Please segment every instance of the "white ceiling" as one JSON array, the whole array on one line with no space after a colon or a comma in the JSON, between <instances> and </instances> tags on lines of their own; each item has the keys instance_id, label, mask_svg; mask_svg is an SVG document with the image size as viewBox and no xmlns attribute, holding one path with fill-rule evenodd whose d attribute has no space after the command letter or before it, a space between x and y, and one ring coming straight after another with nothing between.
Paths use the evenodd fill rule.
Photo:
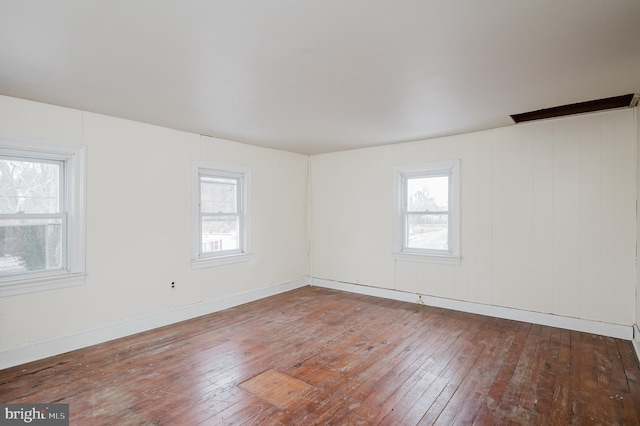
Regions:
<instances>
[{"instance_id":1,"label":"white ceiling","mask_svg":"<svg viewBox=\"0 0 640 426\"><path fill-rule=\"evenodd\" d=\"M640 1L636 0L271 0L0 0L0 93L258 145L311 154L448 135L512 124L510 114L640 91Z\"/></svg>"}]
</instances>

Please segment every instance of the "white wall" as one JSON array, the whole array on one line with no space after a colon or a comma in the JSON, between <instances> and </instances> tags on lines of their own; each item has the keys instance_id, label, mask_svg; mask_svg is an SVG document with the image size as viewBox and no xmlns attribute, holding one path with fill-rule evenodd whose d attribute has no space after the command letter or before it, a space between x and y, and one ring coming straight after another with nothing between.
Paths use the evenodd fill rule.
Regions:
<instances>
[{"instance_id":1,"label":"white wall","mask_svg":"<svg viewBox=\"0 0 640 426\"><path fill-rule=\"evenodd\" d=\"M0 96L0 133L63 143L86 144L87 151L87 278L85 286L0 298L0 352L40 342L81 333L247 292L275 286L308 276L307 199L308 156L260 148L121 119L28 101ZM249 262L195 270L191 269L192 195L192 159L252 167L253 246L254 258ZM176 282L176 289L170 290L171 281Z\"/></svg>"},{"instance_id":2,"label":"white wall","mask_svg":"<svg viewBox=\"0 0 640 426\"><path fill-rule=\"evenodd\" d=\"M636 135L634 110L628 109L545 121L444 138L320 155L311 157L312 277L479 303L630 326L636 321L635 300L635 265ZM462 224L462 262L460 266L394 261L392 254L393 210L393 166L461 158Z\"/></svg>"},{"instance_id":3,"label":"white wall","mask_svg":"<svg viewBox=\"0 0 640 426\"><path fill-rule=\"evenodd\" d=\"M312 277L623 325L640 323L636 305L635 245L636 241L637 153L639 117L633 109L539 122L444 138L314 156L310 158L311 170ZM278 286L308 275L307 156L260 148L91 113L0 96L0 134L87 145L87 281L85 286L0 298L0 366L16 362L35 345L110 328L120 332L135 321L196 306L208 309L214 301ZM393 261L391 254L393 225L393 167L454 158L462 159L462 265L456 266ZM191 270L191 160L198 160L250 166L253 171L253 258L252 262ZM19 354L3 361L3 353ZM178 286L170 291L171 280Z\"/></svg>"}]
</instances>

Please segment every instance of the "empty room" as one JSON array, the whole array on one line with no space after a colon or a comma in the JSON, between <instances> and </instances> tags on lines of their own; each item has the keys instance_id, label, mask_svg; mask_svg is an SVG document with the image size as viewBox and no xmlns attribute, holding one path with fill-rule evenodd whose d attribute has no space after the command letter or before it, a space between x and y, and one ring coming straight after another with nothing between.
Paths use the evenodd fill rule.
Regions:
<instances>
[{"instance_id":1,"label":"empty room","mask_svg":"<svg viewBox=\"0 0 640 426\"><path fill-rule=\"evenodd\" d=\"M213 1L0 0L0 424L63 425L505 425L640 425L640 273L637 262L640 185L640 1L598 1L349 1Z\"/></svg>"}]
</instances>

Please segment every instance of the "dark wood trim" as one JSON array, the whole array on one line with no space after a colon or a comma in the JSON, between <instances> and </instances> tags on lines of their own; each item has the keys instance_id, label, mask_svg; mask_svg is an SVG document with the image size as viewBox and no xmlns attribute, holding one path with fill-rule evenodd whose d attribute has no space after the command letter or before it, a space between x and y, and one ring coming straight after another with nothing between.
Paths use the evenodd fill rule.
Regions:
<instances>
[{"instance_id":1,"label":"dark wood trim","mask_svg":"<svg viewBox=\"0 0 640 426\"><path fill-rule=\"evenodd\" d=\"M569 115L584 113L631 106L631 104L634 98L634 94L628 94L619 96L571 104L511 115L511 117L515 123L551 118Z\"/></svg>"}]
</instances>

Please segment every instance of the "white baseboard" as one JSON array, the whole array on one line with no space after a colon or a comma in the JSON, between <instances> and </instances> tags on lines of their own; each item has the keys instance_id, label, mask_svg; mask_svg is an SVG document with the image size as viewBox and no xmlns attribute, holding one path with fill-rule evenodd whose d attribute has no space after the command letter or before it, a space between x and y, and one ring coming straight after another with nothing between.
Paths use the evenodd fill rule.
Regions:
<instances>
[{"instance_id":1,"label":"white baseboard","mask_svg":"<svg viewBox=\"0 0 640 426\"><path fill-rule=\"evenodd\" d=\"M149 330L182 321L219 311L274 295L309 285L309 276L274 286L238 294L216 300L185 306L172 310L94 329L84 331L80 333L53 338L6 350L0 352L0 369L11 367L44 358Z\"/></svg>"},{"instance_id":2,"label":"white baseboard","mask_svg":"<svg viewBox=\"0 0 640 426\"><path fill-rule=\"evenodd\" d=\"M226 309L305 286L311 285L412 303L416 303L418 294L315 278L303 277L279 285L238 294L216 300L186 306L173 310L99 328L88 330L75 334L53 338L6 350L0 352L0 369L6 368L142 332ZM422 295L422 301L427 305L495 317L514 320L631 340L637 355L640 360L640 329L636 326L628 326L502 307Z\"/></svg>"},{"instance_id":3,"label":"white baseboard","mask_svg":"<svg viewBox=\"0 0 640 426\"><path fill-rule=\"evenodd\" d=\"M633 326L629 326L543 313L450 299L421 295L421 298L425 305L501 318L590 333L628 340L633 340ZM311 278L311 285L396 300L417 303L418 294L341 282L316 278ZM634 340L636 351L640 354L640 340Z\"/></svg>"}]
</instances>

